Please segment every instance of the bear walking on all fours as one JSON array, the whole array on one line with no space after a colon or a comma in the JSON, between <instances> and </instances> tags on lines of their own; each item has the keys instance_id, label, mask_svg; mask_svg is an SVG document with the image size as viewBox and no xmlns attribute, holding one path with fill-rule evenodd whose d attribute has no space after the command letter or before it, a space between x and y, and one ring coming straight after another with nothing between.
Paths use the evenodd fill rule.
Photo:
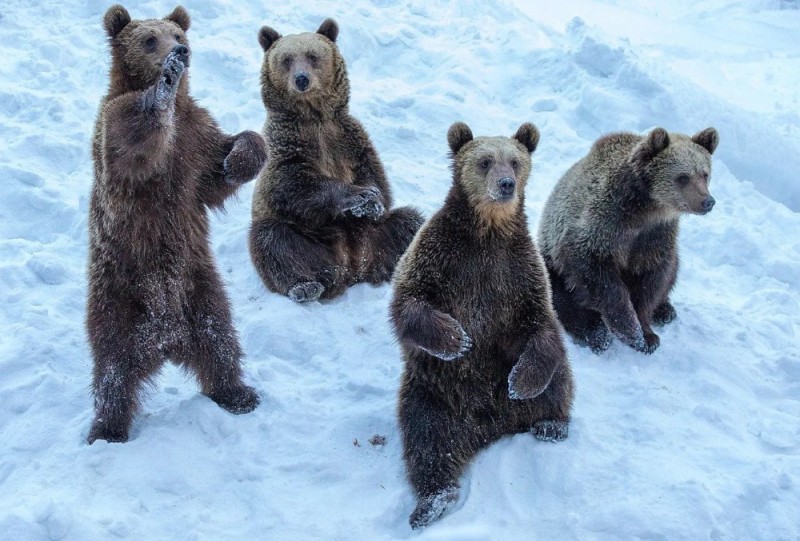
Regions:
<instances>
[{"instance_id":1,"label":"bear walking on all fours","mask_svg":"<svg viewBox=\"0 0 800 541\"><path fill-rule=\"evenodd\" d=\"M418 502L409 520L412 528L420 528L439 518L458 497L459 476L478 451L504 435L530 431L539 439L557 441L567 437L573 393L573 380L558 321L552 307L545 267L529 233L524 208L524 188L531 170L531 157L540 136L533 124L523 124L514 137L481 137L474 139L468 125L456 122L447 133L453 159L453 184L443 207L423 226L396 268L390 317L405 360L398 410L407 473Z\"/></svg>"},{"instance_id":2,"label":"bear walking on all fours","mask_svg":"<svg viewBox=\"0 0 800 541\"><path fill-rule=\"evenodd\" d=\"M636 350L648 353L655 351L661 341L650 325L670 323L677 315L668 297L676 281L678 266L677 238L680 214L707 214L716 203L708 190L712 154L718 145L718 132L712 127L691 136L669 133L658 127L645 137L626 132L607 135L595 142L589 154L570 168L557 184L545 205L539 229L539 242L551 281L554 306L565 329L597 353L609 348L613 335Z\"/></svg>"},{"instance_id":3,"label":"bear walking on all fours","mask_svg":"<svg viewBox=\"0 0 800 541\"><path fill-rule=\"evenodd\" d=\"M94 360L93 389L96 415L87 440L126 441L143 386L157 373L166 358L195 372L203 393L227 410L238 414L252 411L260 401L254 389L243 384L240 363L242 353L232 321L230 306L210 249L207 207L217 208L244 183L256 177L266 160L266 148L261 135L248 130L232 137L221 132L213 118L189 96L187 71L190 53L185 34L191 22L188 13L180 6L162 20L132 20L126 9L116 4L105 13L104 25L111 42L112 61L109 92L101 104L93 139L94 180L90 208L90 248L87 329Z\"/></svg>"},{"instance_id":4,"label":"bear walking on all fours","mask_svg":"<svg viewBox=\"0 0 800 541\"><path fill-rule=\"evenodd\" d=\"M253 199L250 251L254 265L267 288L299 302L337 297L350 285L360 282L379 284L389 280L397 262L423 221L418 211L410 207L391 209L392 196L381 162L364 128L348 111L349 87L345 63L335 43L339 29L333 20L327 18L316 32L281 37L273 28L262 27L258 39L265 53L261 79L263 100L269 114L265 129L270 161L258 180Z\"/></svg>"}]
</instances>

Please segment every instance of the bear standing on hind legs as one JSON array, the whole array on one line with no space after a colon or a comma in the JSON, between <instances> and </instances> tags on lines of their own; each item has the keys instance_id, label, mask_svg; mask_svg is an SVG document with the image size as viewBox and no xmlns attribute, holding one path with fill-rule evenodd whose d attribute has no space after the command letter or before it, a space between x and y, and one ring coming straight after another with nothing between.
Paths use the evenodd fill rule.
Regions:
<instances>
[{"instance_id":1,"label":"bear standing on hind legs","mask_svg":"<svg viewBox=\"0 0 800 541\"><path fill-rule=\"evenodd\" d=\"M269 113L265 131L271 160L258 180L253 199L250 251L254 265L267 288L299 302L337 297L350 285L360 282L379 284L389 280L397 262L423 221L419 212L409 206L392 210L392 196L381 162L364 128L348 111L349 87L345 63L336 44L338 28L334 20L326 19L316 32L281 37L273 28L263 27L259 32L259 41L265 53L261 77L263 102Z\"/></svg>"},{"instance_id":2,"label":"bear standing on hind legs","mask_svg":"<svg viewBox=\"0 0 800 541\"><path fill-rule=\"evenodd\" d=\"M567 437L573 393L573 380L558 321L553 311L544 265L528 231L524 205L524 188L531 170L530 155L538 145L539 133L533 124L523 124L513 137L474 137L466 124L456 122L447 133L453 159L453 184L443 207L423 226L396 269L390 317L405 360L398 412L407 474L418 501L409 521L413 529L420 528L439 518L458 497L459 477L478 451L505 435L527 432L542 440L557 441Z\"/></svg>"},{"instance_id":3,"label":"bear standing on hind legs","mask_svg":"<svg viewBox=\"0 0 800 541\"><path fill-rule=\"evenodd\" d=\"M203 393L229 412L249 413L260 403L256 391L243 383L240 362L242 355L222 281L214 265L209 239L207 208L217 208L244 183L256 177L266 160L265 141L256 133L248 130L231 137L222 133L208 112L194 103L189 94L187 70L191 53L185 36L191 18L181 6L163 19L133 21L125 8L116 4L105 13L104 26L110 40L112 59L109 93L102 102L93 137L94 181L90 206L90 248L87 329L94 360L93 389L96 414L88 437L89 444L100 438L112 442L126 442L144 384L150 383L166 358L196 373Z\"/></svg>"},{"instance_id":4,"label":"bear standing on hind legs","mask_svg":"<svg viewBox=\"0 0 800 541\"><path fill-rule=\"evenodd\" d=\"M678 269L677 241L680 214L707 214L716 203L708 190L712 154L718 145L718 132L710 127L690 137L656 128L644 137L630 133L611 133L596 141L588 155L571 167L559 181L547 201L540 222L539 241L551 281L554 306L565 329L597 353L609 348L613 335L637 351L653 353L661 341L650 325L669 323L677 316L668 296L676 281Z\"/></svg>"}]
</instances>

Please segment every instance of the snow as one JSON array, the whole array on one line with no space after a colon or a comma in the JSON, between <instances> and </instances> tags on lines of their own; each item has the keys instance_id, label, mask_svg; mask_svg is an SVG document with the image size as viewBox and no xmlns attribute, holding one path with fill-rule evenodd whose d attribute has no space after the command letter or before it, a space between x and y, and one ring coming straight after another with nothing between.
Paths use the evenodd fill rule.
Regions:
<instances>
[{"instance_id":1,"label":"snow","mask_svg":"<svg viewBox=\"0 0 800 541\"><path fill-rule=\"evenodd\" d=\"M247 379L262 395L262 404L250 415L232 416L198 393L195 380L169 364L152 386L127 444L85 443L93 411L89 387L92 364L84 333L88 197L92 174L90 141L97 105L107 86L108 54L100 21L110 2L6 0L0 7L0 159L0 296L0 539L436 539L736 539L797 540L800 535L800 187L800 5L795 0L686 0L652 3L629 0L436 2L359 0L343 3L189 1L192 93L231 132L262 127L265 118L258 81L262 53L255 36L262 23L284 33L314 30L329 15L340 23L339 43L349 64L353 112L369 131L385 164L398 205L414 203L429 216L440 206L450 183L445 132L453 121L466 120L476 135L512 134L523 121L535 121L542 134L525 200L534 232L544 201L560 175L604 132L623 129L642 133L656 126L690 134L712 125L721 133L710 188L718 204L708 216L684 218L680 241L682 268L673 299L679 318L659 332L662 346L651 356L643 355L617 343L600 356L567 341L578 391L568 440L550 445L525 434L503 439L478 456L463 478L460 500L444 518L417 535L407 525L415 501L405 480L395 410L401 360L386 319L391 286L357 285L336 301L301 305L265 291L250 263L246 244L252 183L213 220L213 241L245 351ZM165 16L175 4L159 0L127 6L135 18ZM387 437L385 446L368 443L374 435Z\"/></svg>"}]
</instances>

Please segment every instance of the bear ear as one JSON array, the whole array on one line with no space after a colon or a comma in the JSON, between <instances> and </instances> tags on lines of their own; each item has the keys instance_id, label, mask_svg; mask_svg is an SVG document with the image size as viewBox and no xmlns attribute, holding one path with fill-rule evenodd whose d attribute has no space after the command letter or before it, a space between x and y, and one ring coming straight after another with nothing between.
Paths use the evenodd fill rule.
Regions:
<instances>
[{"instance_id":1,"label":"bear ear","mask_svg":"<svg viewBox=\"0 0 800 541\"><path fill-rule=\"evenodd\" d=\"M692 141L706 149L711 154L713 154L719 143L719 136L717 131L714 127L709 127L692 136Z\"/></svg>"},{"instance_id":2,"label":"bear ear","mask_svg":"<svg viewBox=\"0 0 800 541\"><path fill-rule=\"evenodd\" d=\"M326 18L320 26L317 33L327 37L330 41L335 42L338 36L339 31L338 24L332 18Z\"/></svg>"},{"instance_id":3,"label":"bear ear","mask_svg":"<svg viewBox=\"0 0 800 541\"><path fill-rule=\"evenodd\" d=\"M649 162L669 145L670 141L668 132L664 128L657 127L650 132L643 140L634 147L631 157L632 161L643 163Z\"/></svg>"},{"instance_id":4,"label":"bear ear","mask_svg":"<svg viewBox=\"0 0 800 541\"><path fill-rule=\"evenodd\" d=\"M473 140L473 134L467 124L463 122L456 122L449 128L447 136L449 146L453 155L457 154L458 152L464 145Z\"/></svg>"},{"instance_id":5,"label":"bear ear","mask_svg":"<svg viewBox=\"0 0 800 541\"><path fill-rule=\"evenodd\" d=\"M109 8L105 13L103 23L108 36L113 39L130 23L131 18L127 10L123 6L116 4Z\"/></svg>"},{"instance_id":6,"label":"bear ear","mask_svg":"<svg viewBox=\"0 0 800 541\"><path fill-rule=\"evenodd\" d=\"M191 22L191 18L186 9L179 5L168 15L163 19L176 23L185 33L189 29Z\"/></svg>"},{"instance_id":7,"label":"bear ear","mask_svg":"<svg viewBox=\"0 0 800 541\"><path fill-rule=\"evenodd\" d=\"M262 49L266 52L281 36L277 31L272 28L267 26L263 26L260 30L258 35L258 39Z\"/></svg>"},{"instance_id":8,"label":"bear ear","mask_svg":"<svg viewBox=\"0 0 800 541\"><path fill-rule=\"evenodd\" d=\"M533 153L537 147L540 137L539 131L533 123L523 123L519 128L513 138L520 142L528 149L529 153Z\"/></svg>"}]
</instances>

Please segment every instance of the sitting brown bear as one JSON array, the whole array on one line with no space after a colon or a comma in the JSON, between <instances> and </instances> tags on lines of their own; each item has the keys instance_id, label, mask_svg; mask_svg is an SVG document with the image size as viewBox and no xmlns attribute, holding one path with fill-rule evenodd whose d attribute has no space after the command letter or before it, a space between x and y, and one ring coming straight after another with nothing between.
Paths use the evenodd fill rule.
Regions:
<instances>
[{"instance_id":1,"label":"sitting brown bear","mask_svg":"<svg viewBox=\"0 0 800 541\"><path fill-rule=\"evenodd\" d=\"M180 6L162 20L132 20L126 9L116 4L105 13L104 24L113 52L108 95L103 99L93 137L94 180L89 219L90 241L87 329L94 360L95 417L88 438L89 444L100 438L112 442L127 441L143 385L151 382L166 358L195 372L204 393L226 410L236 413L248 413L260 403L256 391L243 383L240 362L242 355L227 298L210 249L207 207L217 208L244 183L256 177L266 160L266 147L260 135L248 130L232 137L222 133L213 118L190 98L187 71L191 52L185 34L191 22L188 13Z\"/></svg>"},{"instance_id":2,"label":"sitting brown bear","mask_svg":"<svg viewBox=\"0 0 800 541\"><path fill-rule=\"evenodd\" d=\"M254 265L267 288L299 302L333 298L343 293L348 286L360 282L378 284L389 280L397 262L423 221L418 211L410 207L392 209L392 195L381 163L364 127L348 113L349 87L345 63L335 43L338 33L337 23L328 18L316 32L281 37L273 28L263 27L258 36L265 54L261 77L263 101L269 113L265 131L271 161L260 176L253 198L250 252Z\"/></svg>"},{"instance_id":3,"label":"sitting brown bear","mask_svg":"<svg viewBox=\"0 0 800 541\"><path fill-rule=\"evenodd\" d=\"M474 137L466 124L456 123L449 129L448 138L453 160L453 183L444 205L421 229L396 269L390 313L396 336L402 346L405 364L399 399L399 417L407 474L417 496L417 505L409 520L412 528L420 528L439 518L458 496L460 473L479 450L505 435L531 431L539 439L555 441L567 438L574 383L558 323L552 305L544 264L528 232L523 193L531 168L530 155L538 145L539 133L533 124L523 124L513 137Z\"/></svg>"},{"instance_id":4,"label":"sitting brown bear","mask_svg":"<svg viewBox=\"0 0 800 541\"><path fill-rule=\"evenodd\" d=\"M661 343L650 324L667 324L677 316L668 296L676 281L678 268L677 242L679 218L684 213L707 214L716 203L708 190L712 154L718 145L718 132L712 127L693 135L669 134L662 128L656 128L645 137L630 133L609 134L596 141L588 155L572 166L558 182L544 207L539 230L539 241L552 285L554 306L565 329L597 353L610 347L612 334L638 351L652 353Z\"/></svg>"}]
</instances>

